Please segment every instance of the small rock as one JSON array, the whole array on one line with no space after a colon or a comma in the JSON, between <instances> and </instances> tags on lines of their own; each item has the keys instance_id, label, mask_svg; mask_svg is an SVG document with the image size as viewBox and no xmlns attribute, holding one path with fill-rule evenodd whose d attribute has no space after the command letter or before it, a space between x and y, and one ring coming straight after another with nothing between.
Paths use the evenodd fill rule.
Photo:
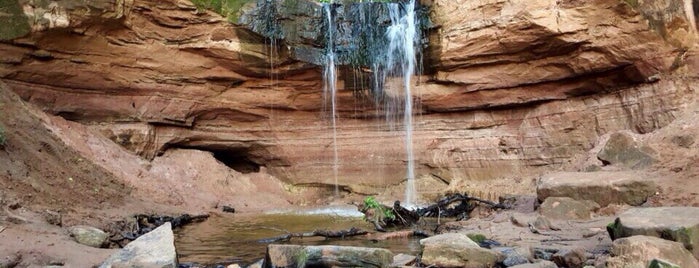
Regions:
<instances>
[{"instance_id":1,"label":"small rock","mask_svg":"<svg viewBox=\"0 0 699 268\"><path fill-rule=\"evenodd\" d=\"M614 223L608 225L607 229L612 240L620 238L641 235L653 236L681 243L694 254L695 258L699 258L699 207L652 207L648 208L632 208L624 212L617 217Z\"/></svg>"},{"instance_id":2,"label":"small rock","mask_svg":"<svg viewBox=\"0 0 699 268\"><path fill-rule=\"evenodd\" d=\"M240 268L242 267L238 264L231 264L227 266L225 267L227 268Z\"/></svg>"},{"instance_id":3,"label":"small rock","mask_svg":"<svg viewBox=\"0 0 699 268\"><path fill-rule=\"evenodd\" d=\"M587 261L586 252L584 248L564 248L556 252L552 257L552 261L559 266L565 267L576 268L584 266L586 259Z\"/></svg>"},{"instance_id":4,"label":"small rock","mask_svg":"<svg viewBox=\"0 0 699 268\"><path fill-rule=\"evenodd\" d=\"M552 256L560 250L558 248L542 247L534 247L532 251L535 259L538 259L550 261L552 260Z\"/></svg>"},{"instance_id":5,"label":"small rock","mask_svg":"<svg viewBox=\"0 0 699 268\"><path fill-rule=\"evenodd\" d=\"M470 239L467 235L459 233L447 233L434 236L420 240L423 250L421 261L425 265L429 266L431 265L441 267L463 267L467 268L492 267L497 263L504 259L504 256L498 252L482 248L476 243Z\"/></svg>"},{"instance_id":6,"label":"small rock","mask_svg":"<svg viewBox=\"0 0 699 268\"><path fill-rule=\"evenodd\" d=\"M505 267L509 267L521 264L524 264L529 263L528 259L517 251L515 248L507 247L500 247L496 248L493 248L493 250L498 252L504 255L505 257L502 263Z\"/></svg>"},{"instance_id":7,"label":"small rock","mask_svg":"<svg viewBox=\"0 0 699 268\"><path fill-rule=\"evenodd\" d=\"M550 261L544 260L541 261L533 263L523 264L512 266L509 268L558 268L558 266L554 263Z\"/></svg>"},{"instance_id":8,"label":"small rock","mask_svg":"<svg viewBox=\"0 0 699 268\"><path fill-rule=\"evenodd\" d=\"M92 247L99 248L105 245L108 238L108 234L101 230L90 226L77 225L79 226L74 226L69 229L70 234L78 243Z\"/></svg>"},{"instance_id":9,"label":"small rock","mask_svg":"<svg viewBox=\"0 0 699 268\"><path fill-rule=\"evenodd\" d=\"M225 205L222 207L222 211L224 212L231 213L235 213L235 208Z\"/></svg>"},{"instance_id":10,"label":"small rock","mask_svg":"<svg viewBox=\"0 0 699 268\"><path fill-rule=\"evenodd\" d=\"M40 49L35 51L34 51L30 54L34 57L41 60L49 60L54 58L54 57L50 52L45 50Z\"/></svg>"},{"instance_id":11,"label":"small rock","mask_svg":"<svg viewBox=\"0 0 699 268\"><path fill-rule=\"evenodd\" d=\"M699 267L699 261L680 243L649 236L638 235L629 237L618 239L613 242L611 253L613 257L607 260L607 268L614 268L637 267L646 267L647 263L654 259L661 259L675 264L681 267Z\"/></svg>"},{"instance_id":12,"label":"small rock","mask_svg":"<svg viewBox=\"0 0 699 268\"><path fill-rule=\"evenodd\" d=\"M591 228L589 229L584 231L582 235L583 238L588 238L596 236L600 234L606 233L605 230L604 230L600 228Z\"/></svg>"},{"instance_id":13,"label":"small rock","mask_svg":"<svg viewBox=\"0 0 699 268\"><path fill-rule=\"evenodd\" d=\"M600 207L597 203L587 200L577 200L567 197L549 197L540 205L540 213L548 218L557 219L590 219L593 212L599 209Z\"/></svg>"},{"instance_id":14,"label":"small rock","mask_svg":"<svg viewBox=\"0 0 699 268\"><path fill-rule=\"evenodd\" d=\"M44 217L47 222L47 223L58 226L62 226L62 215L58 212L53 211L49 210L45 210L43 214Z\"/></svg>"},{"instance_id":15,"label":"small rock","mask_svg":"<svg viewBox=\"0 0 699 268\"><path fill-rule=\"evenodd\" d=\"M510 217L511 222L516 226L521 227L528 227L530 222L534 221L534 216L533 216L529 214L513 213Z\"/></svg>"},{"instance_id":16,"label":"small rock","mask_svg":"<svg viewBox=\"0 0 699 268\"><path fill-rule=\"evenodd\" d=\"M416 260L416 256L400 253L402 254L395 255L391 264L390 267L398 267L411 266Z\"/></svg>"},{"instance_id":17,"label":"small rock","mask_svg":"<svg viewBox=\"0 0 699 268\"><path fill-rule=\"evenodd\" d=\"M680 136L675 136L671 138L671 142L675 144L680 147L686 148L690 148L695 142L695 140L694 136L688 135L678 135Z\"/></svg>"},{"instance_id":18,"label":"small rock","mask_svg":"<svg viewBox=\"0 0 699 268\"><path fill-rule=\"evenodd\" d=\"M20 263L22 259L22 255L18 254L11 254L13 255L6 256L0 259L0 268L11 268L16 266Z\"/></svg>"},{"instance_id":19,"label":"small rock","mask_svg":"<svg viewBox=\"0 0 699 268\"><path fill-rule=\"evenodd\" d=\"M141 236L127 245L118 252L110 256L99 268L125 267L140 267L177 268L177 258L174 243L174 236L172 231L170 222L166 222L154 230Z\"/></svg>"}]
</instances>

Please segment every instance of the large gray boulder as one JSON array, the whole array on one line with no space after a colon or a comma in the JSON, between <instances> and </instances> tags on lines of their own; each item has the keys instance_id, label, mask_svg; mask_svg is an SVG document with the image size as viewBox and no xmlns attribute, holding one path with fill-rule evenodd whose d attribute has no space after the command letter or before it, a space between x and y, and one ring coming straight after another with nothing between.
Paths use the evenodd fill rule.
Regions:
<instances>
[{"instance_id":1,"label":"large gray boulder","mask_svg":"<svg viewBox=\"0 0 699 268\"><path fill-rule=\"evenodd\" d=\"M633 208L626 211L618 216L614 223L610 224L607 228L610 235L613 240L620 238L638 235L652 236L674 241L681 243L696 256L694 257L699 258L699 207L655 207L651 208Z\"/></svg>"},{"instance_id":2,"label":"large gray boulder","mask_svg":"<svg viewBox=\"0 0 699 268\"><path fill-rule=\"evenodd\" d=\"M371 248L340 246L311 246L289 245L281 245L273 244L268 246L265 263L265 267L367 267L389 267L393 260L393 255L389 250L377 248Z\"/></svg>"},{"instance_id":3,"label":"large gray boulder","mask_svg":"<svg viewBox=\"0 0 699 268\"><path fill-rule=\"evenodd\" d=\"M614 268L639 267L648 267L653 259L661 259L679 266L680 267L699 267L699 261L680 243L667 240L655 237L638 235L615 240L612 247L612 257L607 260L607 268Z\"/></svg>"},{"instance_id":4,"label":"large gray boulder","mask_svg":"<svg viewBox=\"0 0 699 268\"><path fill-rule=\"evenodd\" d=\"M627 204L636 206L642 204L651 196L655 194L657 187L654 182L640 177L637 173L623 172L597 171L599 172L559 172L547 174L541 177L537 184L537 193L538 199L542 202L550 197L569 197L578 200L591 200L604 207L610 204Z\"/></svg>"},{"instance_id":5,"label":"large gray boulder","mask_svg":"<svg viewBox=\"0 0 699 268\"><path fill-rule=\"evenodd\" d=\"M424 266L448 267L479 268L486 267L494 267L496 263L501 261L505 258L501 253L491 250L482 248L476 243L470 239L467 235L459 233L446 233L419 240L423 248L421 261Z\"/></svg>"},{"instance_id":6,"label":"large gray boulder","mask_svg":"<svg viewBox=\"0 0 699 268\"><path fill-rule=\"evenodd\" d=\"M69 228L69 233L78 243L92 247L99 248L105 245L108 238L108 234L101 230L97 228L89 226L79 225L77 226L73 226Z\"/></svg>"},{"instance_id":7,"label":"large gray boulder","mask_svg":"<svg viewBox=\"0 0 699 268\"><path fill-rule=\"evenodd\" d=\"M118 252L110 256L99 268L133 267L146 268L177 268L177 260L174 242L174 236L169 221L154 230L141 236L127 245Z\"/></svg>"},{"instance_id":8,"label":"large gray boulder","mask_svg":"<svg viewBox=\"0 0 699 268\"><path fill-rule=\"evenodd\" d=\"M556 219L590 219L593 212L597 211L600 207L597 203L587 200L577 200L567 197L549 197L540 205L540 213L547 218Z\"/></svg>"}]
</instances>

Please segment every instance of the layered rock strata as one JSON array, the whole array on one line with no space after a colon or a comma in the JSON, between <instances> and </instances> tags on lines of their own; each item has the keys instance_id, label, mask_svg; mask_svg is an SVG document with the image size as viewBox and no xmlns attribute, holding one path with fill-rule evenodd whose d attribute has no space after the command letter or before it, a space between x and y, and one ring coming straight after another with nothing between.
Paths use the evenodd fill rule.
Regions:
<instances>
[{"instance_id":1,"label":"layered rock strata","mask_svg":"<svg viewBox=\"0 0 699 268\"><path fill-rule=\"evenodd\" d=\"M175 148L206 150L239 171L254 172L261 167L289 184L324 185L333 183L332 131L323 103L321 67L293 59L283 39L273 47L268 40L243 27L230 23L228 18L185 1L117 0L86 4L75 1L52 2L46 6L28 1L9 1L4 10L18 27L0 34L0 78L23 98L50 113L97 128L116 142L149 160ZM669 124L686 105L694 102L696 89L697 37L692 3L685 1L571 1L437 0L430 3L433 26L426 53L425 74L415 84L416 115L414 133L417 173L445 178L492 179L506 176L536 174L566 165L574 155L591 149L602 134L619 130L647 133ZM363 91L349 88L349 76L338 84L338 122L339 182L343 187L365 186L375 189L402 182L406 170L401 122L386 123L384 114Z\"/></svg>"}]
</instances>

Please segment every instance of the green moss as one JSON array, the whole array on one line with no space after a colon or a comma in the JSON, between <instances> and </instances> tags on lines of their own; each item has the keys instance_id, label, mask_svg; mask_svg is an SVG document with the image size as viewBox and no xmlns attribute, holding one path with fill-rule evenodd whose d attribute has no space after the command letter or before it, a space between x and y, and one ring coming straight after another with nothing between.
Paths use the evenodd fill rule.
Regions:
<instances>
[{"instance_id":1,"label":"green moss","mask_svg":"<svg viewBox=\"0 0 699 268\"><path fill-rule=\"evenodd\" d=\"M632 7L636 8L639 7L639 3L638 0L624 0L624 2L625 2Z\"/></svg>"},{"instance_id":2,"label":"green moss","mask_svg":"<svg viewBox=\"0 0 699 268\"><path fill-rule=\"evenodd\" d=\"M467 238L468 237L473 241L479 244L486 240L487 238L482 234L474 233L470 233L472 234L467 234Z\"/></svg>"},{"instance_id":3,"label":"green moss","mask_svg":"<svg viewBox=\"0 0 699 268\"><path fill-rule=\"evenodd\" d=\"M616 240L616 239L621 237L621 234L619 228L620 223L619 225L618 219L614 221L616 222L609 223L606 227L608 233L611 239L612 240Z\"/></svg>"},{"instance_id":4,"label":"green moss","mask_svg":"<svg viewBox=\"0 0 699 268\"><path fill-rule=\"evenodd\" d=\"M4 147L4 145L6 144L6 140L5 131L1 124L0 126L0 148Z\"/></svg>"},{"instance_id":5,"label":"green moss","mask_svg":"<svg viewBox=\"0 0 699 268\"><path fill-rule=\"evenodd\" d=\"M198 9L205 10L210 10L215 12L227 18L229 22L233 23L237 22L239 15L239 11L244 5L253 0L191 0L196 5Z\"/></svg>"},{"instance_id":6,"label":"green moss","mask_svg":"<svg viewBox=\"0 0 699 268\"><path fill-rule=\"evenodd\" d=\"M296 256L295 255L296 267L305 267L309 257L309 254L305 248L304 250L300 250Z\"/></svg>"},{"instance_id":7,"label":"green moss","mask_svg":"<svg viewBox=\"0 0 699 268\"><path fill-rule=\"evenodd\" d=\"M16 0L0 0L0 21L0 40L9 40L23 36L29 33L31 29L27 18L24 14L21 7Z\"/></svg>"}]
</instances>

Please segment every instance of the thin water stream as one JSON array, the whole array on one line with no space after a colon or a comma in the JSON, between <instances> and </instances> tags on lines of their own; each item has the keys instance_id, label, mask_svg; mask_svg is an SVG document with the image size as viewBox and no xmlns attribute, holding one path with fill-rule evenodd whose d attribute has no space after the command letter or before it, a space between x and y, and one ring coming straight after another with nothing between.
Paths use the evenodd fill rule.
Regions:
<instances>
[{"instance_id":1,"label":"thin water stream","mask_svg":"<svg viewBox=\"0 0 699 268\"><path fill-rule=\"evenodd\" d=\"M334 230L344 230L355 227L371 231L373 227L356 214L336 213L331 210L313 213L250 214L252 215L235 214L215 215L204 222L187 226L175 231L177 251L180 263L194 262L202 264L229 263L250 264L264 257L268 243L264 243L259 240L296 232L309 232L317 229ZM416 254L420 251L419 240L414 238L407 238L377 241L373 241L363 236L340 239L326 239L321 237L303 238L293 238L288 242L277 242L277 244L324 245L351 246L381 248L389 249L395 254L401 253Z\"/></svg>"},{"instance_id":2,"label":"thin water stream","mask_svg":"<svg viewBox=\"0 0 699 268\"><path fill-rule=\"evenodd\" d=\"M334 40L333 35L333 23L331 11L331 7L332 1L328 4L323 5L328 24L328 31L327 35L328 37L326 50L326 61L324 73L324 97L330 95L331 109L332 134L333 152L333 163L334 193L335 197L339 196L338 174L339 164L337 137L337 106L336 108L337 82L334 48L333 45Z\"/></svg>"}]
</instances>

